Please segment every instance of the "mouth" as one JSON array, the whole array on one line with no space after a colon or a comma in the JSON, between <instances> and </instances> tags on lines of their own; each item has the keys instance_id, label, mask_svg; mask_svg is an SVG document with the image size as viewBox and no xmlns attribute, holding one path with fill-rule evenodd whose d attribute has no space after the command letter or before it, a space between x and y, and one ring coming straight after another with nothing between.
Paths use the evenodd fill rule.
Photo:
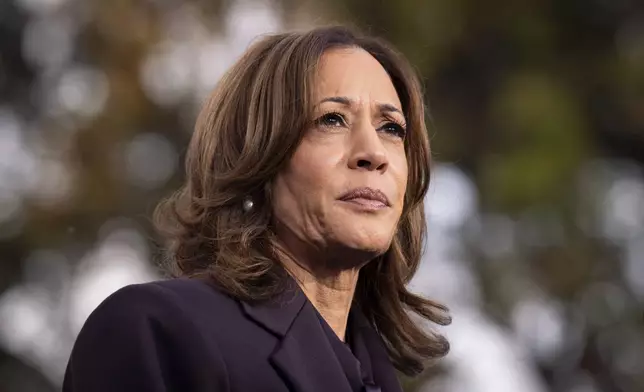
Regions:
<instances>
[{"instance_id":1,"label":"mouth","mask_svg":"<svg viewBox=\"0 0 644 392\"><path fill-rule=\"evenodd\" d=\"M380 190L367 187L362 187L351 190L340 197L339 200L352 203L367 209L380 209L390 207L390 202L386 195Z\"/></svg>"}]
</instances>

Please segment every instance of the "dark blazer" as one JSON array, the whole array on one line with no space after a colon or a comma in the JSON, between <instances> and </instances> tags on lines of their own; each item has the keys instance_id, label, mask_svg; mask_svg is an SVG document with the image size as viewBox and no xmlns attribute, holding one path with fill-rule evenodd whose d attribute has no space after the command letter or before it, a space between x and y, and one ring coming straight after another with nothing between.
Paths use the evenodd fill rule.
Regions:
<instances>
[{"instance_id":1,"label":"dark blazer","mask_svg":"<svg viewBox=\"0 0 644 392\"><path fill-rule=\"evenodd\" d=\"M264 391L331 392L350 392L351 388L325 334L315 309L300 289L285 292L278 300L282 305L269 304L253 305L233 299L204 281L193 279L174 279L128 286L109 296L89 317L78 336L66 371L63 392L153 392L170 391L193 392L260 392ZM363 317L357 326L369 354L374 380L384 392L401 392L401 388L380 337Z\"/></svg>"}]
</instances>

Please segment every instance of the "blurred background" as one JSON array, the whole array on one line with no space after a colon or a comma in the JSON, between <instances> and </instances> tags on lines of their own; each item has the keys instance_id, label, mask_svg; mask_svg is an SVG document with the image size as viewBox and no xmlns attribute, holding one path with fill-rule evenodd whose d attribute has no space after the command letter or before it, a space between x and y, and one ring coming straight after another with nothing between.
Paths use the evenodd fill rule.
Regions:
<instances>
[{"instance_id":1,"label":"blurred background","mask_svg":"<svg viewBox=\"0 0 644 392\"><path fill-rule=\"evenodd\" d=\"M182 161L200 103L231 64L257 35L332 22L347 22L384 37L406 54L422 75L433 120L430 129L436 165L427 202L429 233L424 262L411 284L414 290L451 306L454 323L439 330L450 338L453 350L444 360L415 380L402 379L408 392L555 392L644 391L644 3L640 0L326 0L227 1L207 0L0 0L0 391L50 392L59 389L73 341L89 313L108 295L123 285L157 279L159 252L149 219L156 202L182 183Z\"/></svg>"}]
</instances>

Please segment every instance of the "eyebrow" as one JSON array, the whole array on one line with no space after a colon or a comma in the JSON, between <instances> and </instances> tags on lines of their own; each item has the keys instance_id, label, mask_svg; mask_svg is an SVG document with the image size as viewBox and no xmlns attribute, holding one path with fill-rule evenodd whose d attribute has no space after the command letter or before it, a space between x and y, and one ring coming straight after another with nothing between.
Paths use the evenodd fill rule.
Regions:
<instances>
[{"instance_id":1,"label":"eyebrow","mask_svg":"<svg viewBox=\"0 0 644 392\"><path fill-rule=\"evenodd\" d=\"M321 100L318 105L327 102L333 102L341 104L345 106L351 106L355 104L355 101L348 97L344 96L334 96L332 97L328 97ZM378 109L383 112L393 112L398 113L404 116L401 110L395 106L391 104L385 103L377 104Z\"/></svg>"}]
</instances>

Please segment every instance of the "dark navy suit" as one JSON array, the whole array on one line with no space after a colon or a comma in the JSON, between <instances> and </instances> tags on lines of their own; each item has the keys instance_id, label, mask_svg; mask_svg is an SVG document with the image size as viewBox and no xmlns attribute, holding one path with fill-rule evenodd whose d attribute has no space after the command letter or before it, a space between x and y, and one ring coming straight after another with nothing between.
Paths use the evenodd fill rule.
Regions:
<instances>
[{"instance_id":1,"label":"dark navy suit","mask_svg":"<svg viewBox=\"0 0 644 392\"><path fill-rule=\"evenodd\" d=\"M341 352L345 347L333 334L300 289L288 290L275 302L253 305L231 298L204 281L193 279L174 279L124 287L109 297L92 313L79 334L68 365L63 386L63 392L155 392L170 391L193 392L355 392L356 378L351 376L352 361ZM347 350L364 382L363 391L401 392L401 388L380 337L360 313L352 310L349 322L351 350Z\"/></svg>"}]
</instances>

